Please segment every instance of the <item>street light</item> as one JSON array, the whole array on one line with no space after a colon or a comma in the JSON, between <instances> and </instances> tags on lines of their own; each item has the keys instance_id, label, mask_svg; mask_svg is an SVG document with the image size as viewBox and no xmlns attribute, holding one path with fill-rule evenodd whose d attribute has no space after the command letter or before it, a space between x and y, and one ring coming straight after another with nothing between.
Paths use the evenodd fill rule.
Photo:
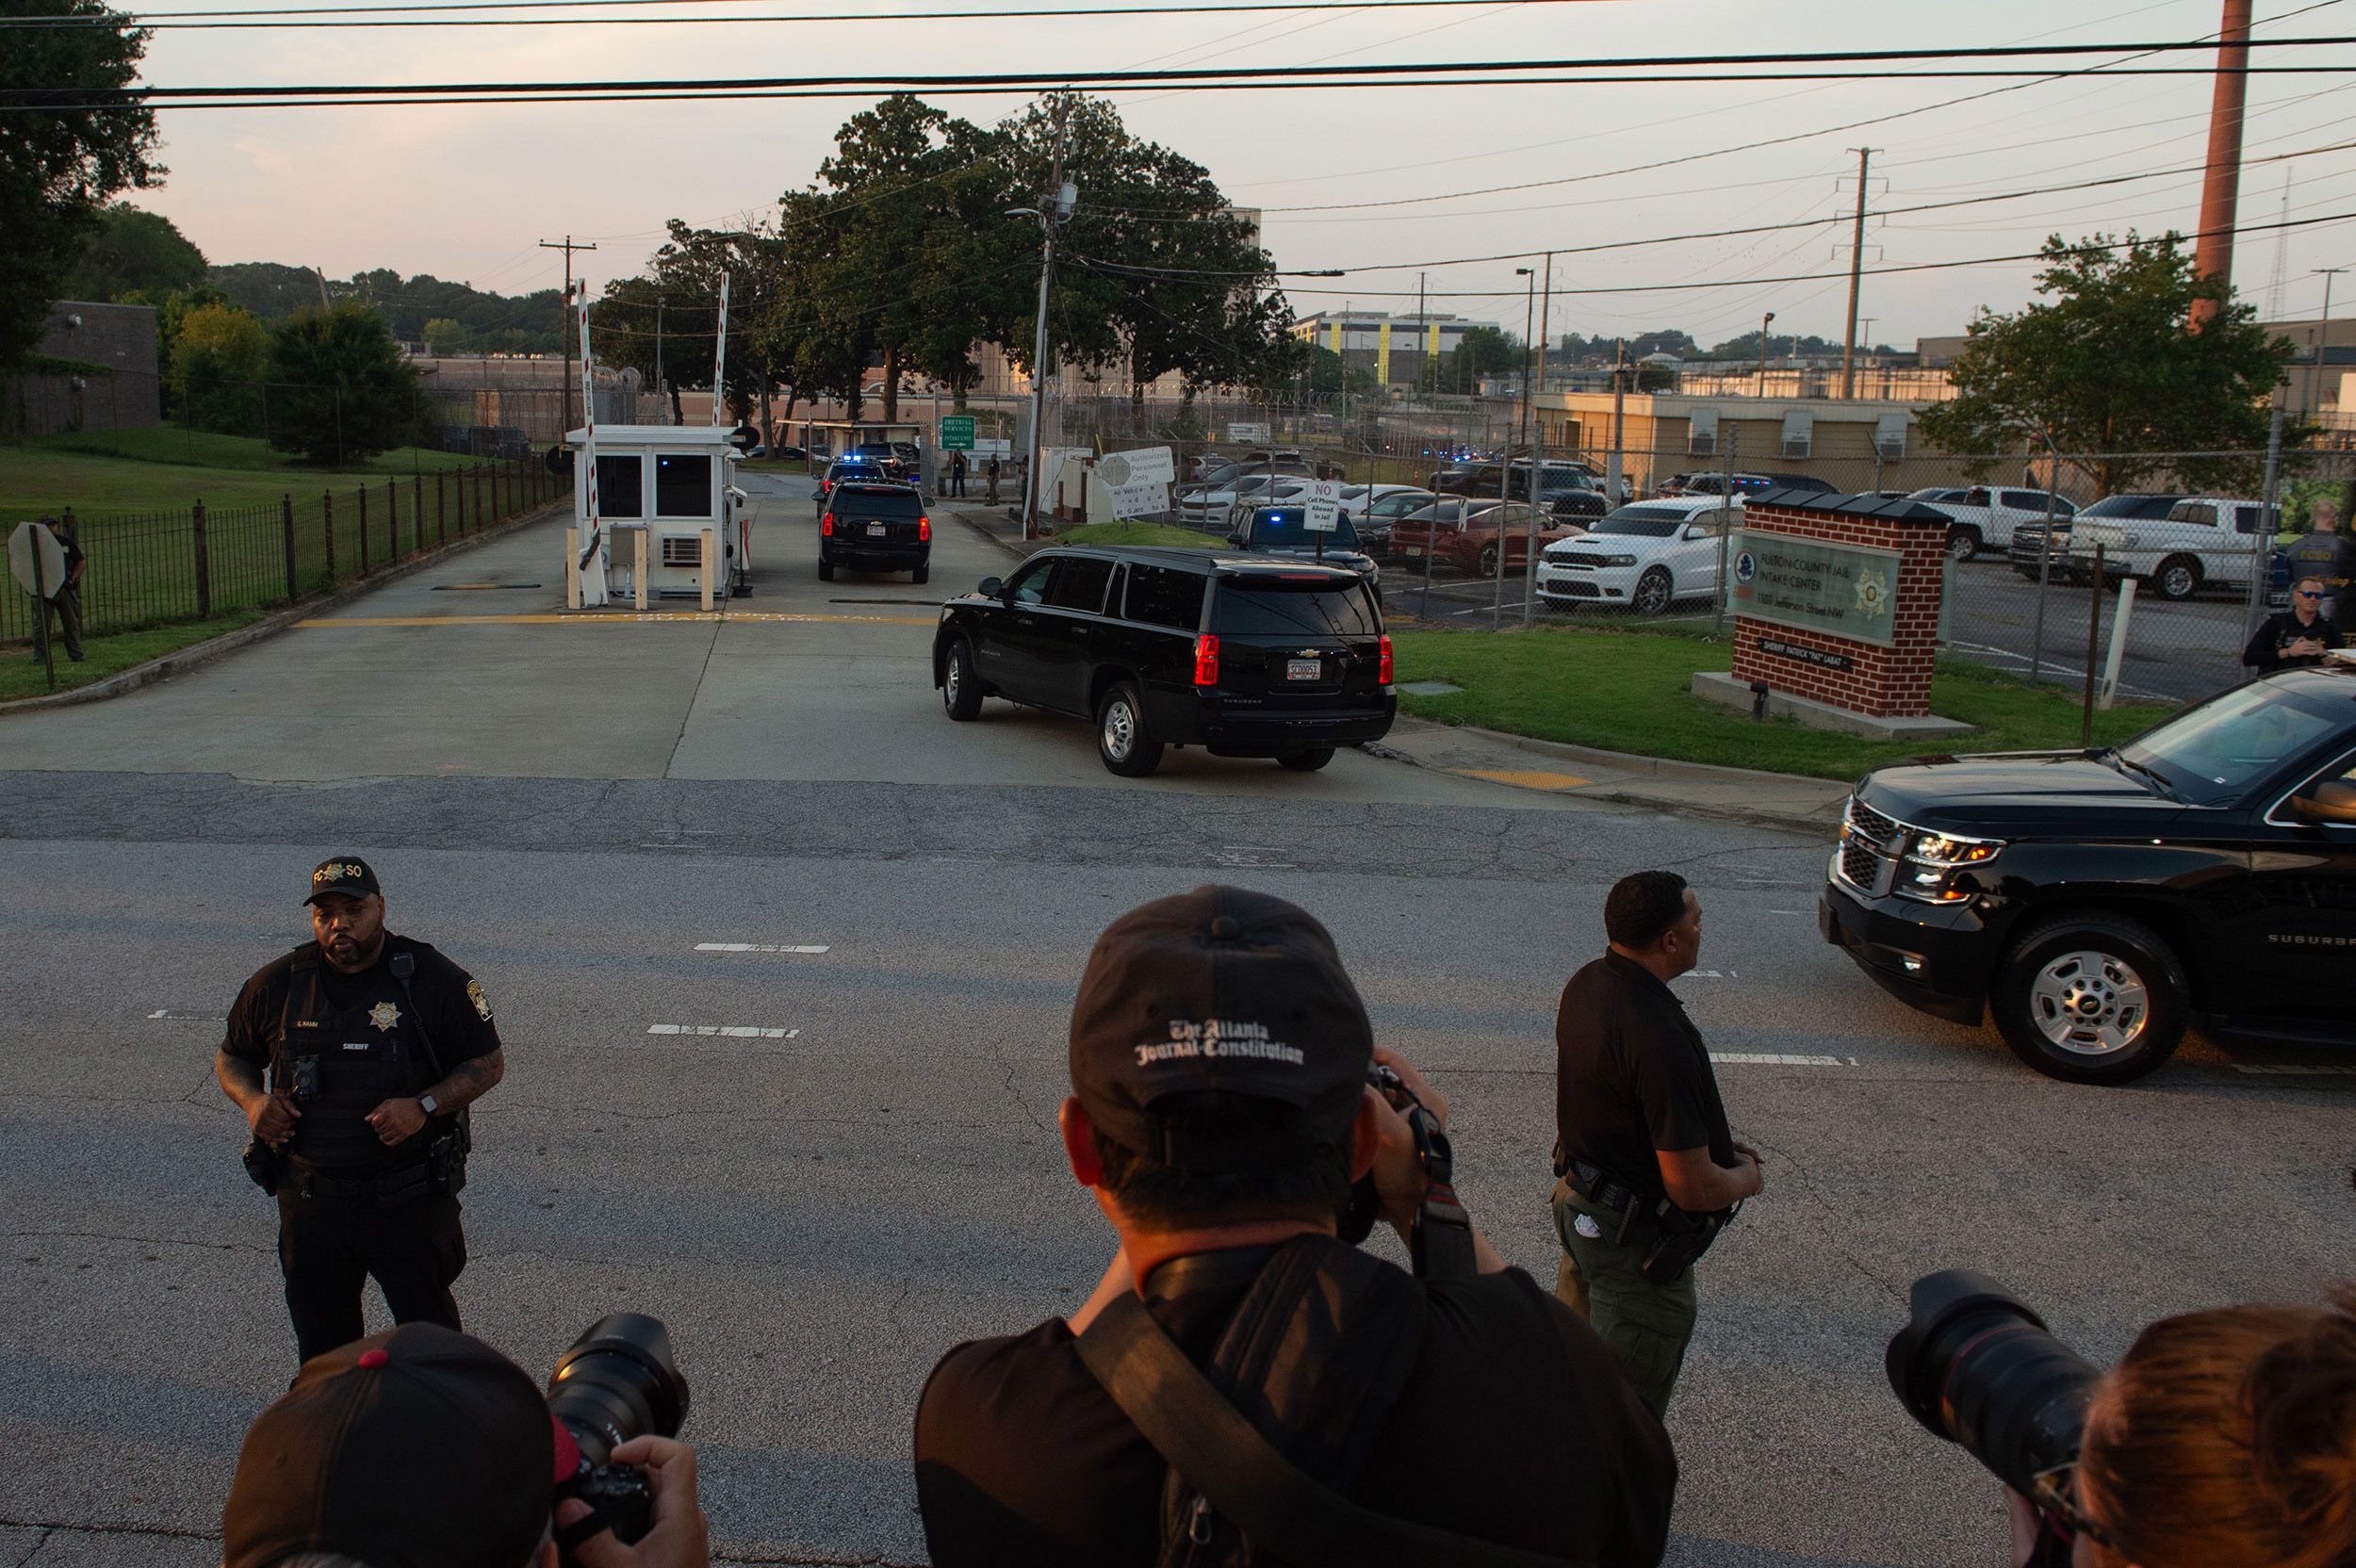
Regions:
<instances>
[{"instance_id":1,"label":"street light","mask_svg":"<svg viewBox=\"0 0 2356 1568\"><path fill-rule=\"evenodd\" d=\"M1768 328L1775 318L1775 313L1769 311L1763 314L1760 340L1757 395L1763 400L1768 355Z\"/></svg>"}]
</instances>

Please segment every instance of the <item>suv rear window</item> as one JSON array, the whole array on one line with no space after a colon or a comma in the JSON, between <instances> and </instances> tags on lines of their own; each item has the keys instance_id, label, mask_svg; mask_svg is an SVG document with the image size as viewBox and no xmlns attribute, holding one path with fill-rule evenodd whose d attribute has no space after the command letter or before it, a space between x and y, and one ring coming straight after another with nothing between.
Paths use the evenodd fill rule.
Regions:
<instances>
[{"instance_id":1,"label":"suv rear window","mask_svg":"<svg viewBox=\"0 0 2356 1568\"><path fill-rule=\"evenodd\" d=\"M1286 636L1303 634L1329 636L1374 636L1380 629L1366 594L1357 586L1325 587L1259 579L1223 578L1214 606L1212 629L1220 634Z\"/></svg>"},{"instance_id":2,"label":"suv rear window","mask_svg":"<svg viewBox=\"0 0 2356 1568\"><path fill-rule=\"evenodd\" d=\"M922 503L919 498L904 488L873 486L856 483L841 486L836 493L834 504L839 509L879 517L916 517L922 515Z\"/></svg>"},{"instance_id":3,"label":"suv rear window","mask_svg":"<svg viewBox=\"0 0 2356 1568\"><path fill-rule=\"evenodd\" d=\"M1132 564L1129 571L1125 605L1127 619L1191 632L1200 627L1205 579L1198 574L1170 568Z\"/></svg>"}]
</instances>

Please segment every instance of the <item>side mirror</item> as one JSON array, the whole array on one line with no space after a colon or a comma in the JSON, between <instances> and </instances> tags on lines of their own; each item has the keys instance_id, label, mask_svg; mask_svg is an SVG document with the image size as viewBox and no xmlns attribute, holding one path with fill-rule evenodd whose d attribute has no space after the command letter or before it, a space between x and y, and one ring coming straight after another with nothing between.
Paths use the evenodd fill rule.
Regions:
<instances>
[{"instance_id":1,"label":"side mirror","mask_svg":"<svg viewBox=\"0 0 2356 1568\"><path fill-rule=\"evenodd\" d=\"M1709 531L1700 527L1689 526L1683 531L1682 537L1684 541L1696 541L1708 537Z\"/></svg>"},{"instance_id":2,"label":"side mirror","mask_svg":"<svg viewBox=\"0 0 2356 1568\"><path fill-rule=\"evenodd\" d=\"M2290 804L2295 814L2303 821L2315 824L2356 825L2356 782L2334 780L2317 784L2310 794L2294 796Z\"/></svg>"},{"instance_id":3,"label":"side mirror","mask_svg":"<svg viewBox=\"0 0 2356 1568\"><path fill-rule=\"evenodd\" d=\"M983 579L978 585L977 592L983 596L995 598L1002 596L1005 585L1001 578L993 576Z\"/></svg>"},{"instance_id":4,"label":"side mirror","mask_svg":"<svg viewBox=\"0 0 2356 1568\"><path fill-rule=\"evenodd\" d=\"M1240 547L1245 543L1243 533L1232 531L1224 536L1225 542L1231 546Z\"/></svg>"}]
</instances>

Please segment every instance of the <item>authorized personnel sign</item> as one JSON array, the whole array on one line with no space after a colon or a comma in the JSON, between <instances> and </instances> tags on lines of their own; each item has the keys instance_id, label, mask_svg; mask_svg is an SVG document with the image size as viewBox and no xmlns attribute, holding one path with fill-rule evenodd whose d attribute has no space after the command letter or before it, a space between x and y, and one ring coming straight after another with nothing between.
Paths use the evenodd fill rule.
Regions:
<instances>
[{"instance_id":1,"label":"authorized personnel sign","mask_svg":"<svg viewBox=\"0 0 2356 1568\"><path fill-rule=\"evenodd\" d=\"M1342 485L1339 481L1321 481L1309 482L1304 490L1304 527L1308 531L1320 532L1337 531L1340 509Z\"/></svg>"},{"instance_id":2,"label":"authorized personnel sign","mask_svg":"<svg viewBox=\"0 0 2356 1568\"><path fill-rule=\"evenodd\" d=\"M1117 516L1125 519L1155 514L1170 509L1169 488L1175 476L1174 458L1168 447L1109 453L1096 460L1095 476L1104 488Z\"/></svg>"},{"instance_id":3,"label":"authorized personnel sign","mask_svg":"<svg viewBox=\"0 0 2356 1568\"><path fill-rule=\"evenodd\" d=\"M64 584L65 567L63 547L50 529L35 521L21 522L9 535L7 547L9 570L27 595L54 598Z\"/></svg>"},{"instance_id":4,"label":"authorized personnel sign","mask_svg":"<svg viewBox=\"0 0 2356 1568\"><path fill-rule=\"evenodd\" d=\"M942 450L974 450L976 420L971 416L944 416L940 419L939 445Z\"/></svg>"},{"instance_id":5,"label":"authorized personnel sign","mask_svg":"<svg viewBox=\"0 0 2356 1568\"><path fill-rule=\"evenodd\" d=\"M1729 600L1737 614L1781 626L1811 630L1886 647L1895 644L1893 606L1901 557L1897 551L1837 545L1754 529L1738 530L1731 540L1733 586Z\"/></svg>"}]
</instances>

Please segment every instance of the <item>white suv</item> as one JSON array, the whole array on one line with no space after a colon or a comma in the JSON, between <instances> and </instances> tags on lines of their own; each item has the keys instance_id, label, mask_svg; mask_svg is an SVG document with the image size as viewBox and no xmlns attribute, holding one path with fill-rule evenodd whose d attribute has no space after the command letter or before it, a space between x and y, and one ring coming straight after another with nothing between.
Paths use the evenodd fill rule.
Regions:
<instances>
[{"instance_id":1,"label":"white suv","mask_svg":"<svg viewBox=\"0 0 2356 1568\"><path fill-rule=\"evenodd\" d=\"M1913 498L1954 519L1946 536L1949 559L1966 563L1985 551L2007 552L2016 524L2029 522L2042 524L2049 514L2066 524L2075 514L2074 504L2066 498L2029 489L1976 486L1962 490L1916 491Z\"/></svg>"},{"instance_id":2,"label":"white suv","mask_svg":"<svg viewBox=\"0 0 2356 1568\"><path fill-rule=\"evenodd\" d=\"M1554 609L1604 605L1630 608L1646 614L1661 614L1680 599L1714 597L1719 586L1724 529L1742 526L1744 506L1739 495L1727 502L1716 498L1665 498L1622 506L1593 524L1588 534L1546 547L1536 575L1539 601Z\"/></svg>"}]
</instances>

